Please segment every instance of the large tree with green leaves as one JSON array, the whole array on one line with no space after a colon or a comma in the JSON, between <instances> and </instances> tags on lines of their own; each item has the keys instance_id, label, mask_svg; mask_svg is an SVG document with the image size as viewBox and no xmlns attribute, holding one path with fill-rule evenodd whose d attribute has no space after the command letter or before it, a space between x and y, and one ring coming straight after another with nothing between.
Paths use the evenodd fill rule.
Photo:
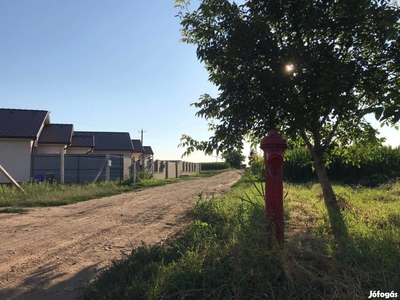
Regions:
<instances>
[{"instance_id":1,"label":"large tree with green leaves","mask_svg":"<svg viewBox=\"0 0 400 300\"><path fill-rule=\"evenodd\" d=\"M196 115L209 119L213 135L208 141L199 142L187 135L183 135L181 145L187 148L185 155L196 149L209 152L213 149L241 148L244 136L256 142L266 135L269 130L276 129L292 141L302 141L312 154L316 173L322 188L326 206L330 209L337 208L337 201L325 169L327 154L337 147L345 147L351 144L377 142L376 132L363 117L366 108L379 106L385 101L393 102L398 101L400 60L399 9L387 1L381 0L249 0L240 5L228 0L203 0L195 11L189 12L185 0L176 0L176 4L182 8L180 13L183 41L197 46L197 58L203 62L209 73L209 81L218 86L219 92L217 98L204 93L194 105L199 109Z\"/></svg>"}]
</instances>

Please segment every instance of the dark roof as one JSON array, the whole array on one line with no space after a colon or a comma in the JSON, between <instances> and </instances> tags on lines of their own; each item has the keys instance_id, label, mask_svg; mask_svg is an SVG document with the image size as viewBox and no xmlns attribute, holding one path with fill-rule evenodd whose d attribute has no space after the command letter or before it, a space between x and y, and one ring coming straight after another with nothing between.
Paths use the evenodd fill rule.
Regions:
<instances>
[{"instance_id":1,"label":"dark roof","mask_svg":"<svg viewBox=\"0 0 400 300\"><path fill-rule=\"evenodd\" d=\"M151 147L152 146L143 146L145 154L149 154L153 155L154 153Z\"/></svg>"},{"instance_id":2,"label":"dark roof","mask_svg":"<svg viewBox=\"0 0 400 300\"><path fill-rule=\"evenodd\" d=\"M95 146L95 142L94 137L93 135L76 135L72 136L72 139L70 147L79 147L92 148Z\"/></svg>"},{"instance_id":3,"label":"dark roof","mask_svg":"<svg viewBox=\"0 0 400 300\"><path fill-rule=\"evenodd\" d=\"M137 139L135 140L130 140L132 141L133 151L136 152L144 153L145 152L141 142L141 140Z\"/></svg>"},{"instance_id":4,"label":"dark roof","mask_svg":"<svg viewBox=\"0 0 400 300\"><path fill-rule=\"evenodd\" d=\"M71 124L48 124L50 125L45 125L41 134L38 141L42 144L64 144L68 145L72 142L71 141L73 130L73 125Z\"/></svg>"},{"instance_id":5,"label":"dark roof","mask_svg":"<svg viewBox=\"0 0 400 300\"><path fill-rule=\"evenodd\" d=\"M8 109L0 108L0 138L19 138L32 139L36 140L38 136L39 132L41 128L44 123L49 123L49 115L48 111L36 110Z\"/></svg>"},{"instance_id":6,"label":"dark roof","mask_svg":"<svg viewBox=\"0 0 400 300\"><path fill-rule=\"evenodd\" d=\"M130 137L129 133L125 132L93 132L79 131L75 131L74 136L90 135L94 136L95 145L94 150L112 150L133 151L132 143Z\"/></svg>"}]
</instances>

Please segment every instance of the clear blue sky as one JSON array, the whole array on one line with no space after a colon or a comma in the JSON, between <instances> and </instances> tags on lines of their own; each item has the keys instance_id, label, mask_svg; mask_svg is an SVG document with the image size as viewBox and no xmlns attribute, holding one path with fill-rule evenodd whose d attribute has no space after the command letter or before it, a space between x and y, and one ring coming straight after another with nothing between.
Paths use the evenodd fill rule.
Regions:
<instances>
[{"instance_id":1,"label":"clear blue sky","mask_svg":"<svg viewBox=\"0 0 400 300\"><path fill-rule=\"evenodd\" d=\"M180 159L184 149L176 148L183 133L200 140L206 140L213 134L207 130L207 121L195 116L196 108L190 107L190 103L196 102L201 94L206 93L217 96L217 89L208 80L208 75L204 67L197 59L194 46L179 42L180 36L180 26L173 0L120 0L116 1L106 0L65 1L43 0L5 0L0 2L0 107L8 108L49 110L51 123L64 123L73 124L76 131L113 131L130 132L131 139L140 139L140 129L145 129L144 144L152 146L156 159ZM393 146L400 145L399 132L386 128L382 132ZM216 161L214 157L206 157L201 153L196 153L184 160L193 161ZM246 147L244 155L250 151Z\"/></svg>"}]
</instances>

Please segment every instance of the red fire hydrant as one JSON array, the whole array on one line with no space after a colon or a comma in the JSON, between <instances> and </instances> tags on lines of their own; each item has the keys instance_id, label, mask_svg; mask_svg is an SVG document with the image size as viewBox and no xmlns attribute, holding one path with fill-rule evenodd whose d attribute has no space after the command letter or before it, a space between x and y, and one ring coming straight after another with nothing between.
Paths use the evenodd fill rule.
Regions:
<instances>
[{"instance_id":1,"label":"red fire hydrant","mask_svg":"<svg viewBox=\"0 0 400 300\"><path fill-rule=\"evenodd\" d=\"M265 173L265 187L266 193L265 197L266 205L267 231L274 234L279 244L283 246L284 240L284 231L283 208L283 167L282 169L283 161L283 153L287 148L287 141L280 136L278 130L270 130L266 137L262 139L260 147L264 151Z\"/></svg>"}]
</instances>

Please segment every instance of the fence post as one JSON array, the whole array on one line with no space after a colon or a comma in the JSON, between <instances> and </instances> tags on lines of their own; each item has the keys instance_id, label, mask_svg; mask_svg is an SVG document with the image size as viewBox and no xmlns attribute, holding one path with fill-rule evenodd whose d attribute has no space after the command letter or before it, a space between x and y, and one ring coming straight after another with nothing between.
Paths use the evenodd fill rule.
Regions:
<instances>
[{"instance_id":1,"label":"fence post","mask_svg":"<svg viewBox=\"0 0 400 300\"><path fill-rule=\"evenodd\" d=\"M106 156L106 181L109 182L110 180L110 157L108 153Z\"/></svg>"},{"instance_id":2,"label":"fence post","mask_svg":"<svg viewBox=\"0 0 400 300\"><path fill-rule=\"evenodd\" d=\"M132 170L132 182L135 183L136 183L137 169L137 161L136 163L135 158L133 158L132 165L131 164Z\"/></svg>"},{"instance_id":3,"label":"fence post","mask_svg":"<svg viewBox=\"0 0 400 300\"><path fill-rule=\"evenodd\" d=\"M287 148L287 141L280 136L278 130L272 130L268 132L267 136L262 139L260 147L264 151L265 173L265 187L266 193L265 197L266 207L267 231L274 234L279 244L283 246L284 240L283 204L283 174L282 170L283 160L283 153Z\"/></svg>"},{"instance_id":4,"label":"fence post","mask_svg":"<svg viewBox=\"0 0 400 300\"><path fill-rule=\"evenodd\" d=\"M60 175L60 184L64 184L65 178L65 165L64 154L64 150L62 150L61 153L61 157L60 161L61 159Z\"/></svg>"}]
</instances>

